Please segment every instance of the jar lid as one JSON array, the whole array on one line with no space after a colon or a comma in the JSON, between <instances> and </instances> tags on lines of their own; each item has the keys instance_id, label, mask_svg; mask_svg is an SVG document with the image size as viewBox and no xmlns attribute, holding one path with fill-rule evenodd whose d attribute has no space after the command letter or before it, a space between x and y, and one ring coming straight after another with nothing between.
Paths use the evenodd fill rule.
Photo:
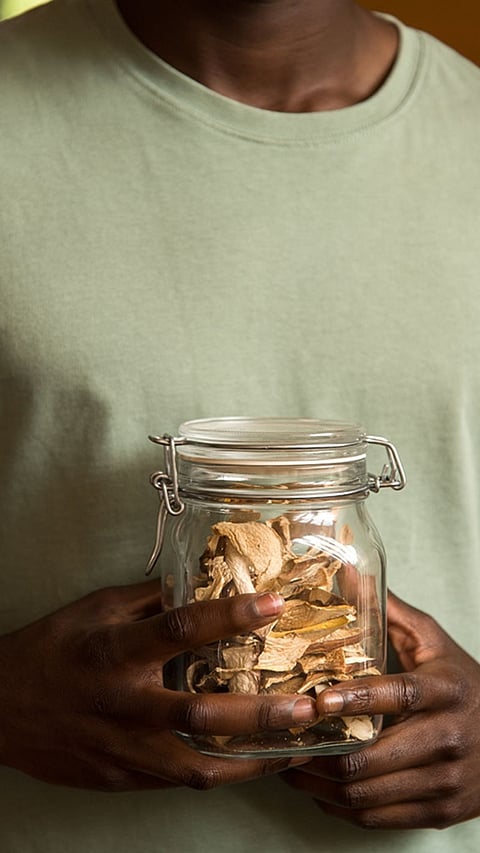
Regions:
<instances>
[{"instance_id":1,"label":"jar lid","mask_svg":"<svg viewBox=\"0 0 480 853\"><path fill-rule=\"evenodd\" d=\"M238 417L193 420L185 422L179 427L179 434L187 443L202 446L236 449L281 450L299 450L355 447L366 442L366 433L362 427L352 424L335 421L327 421L305 418L284 418L266 417L260 418Z\"/></svg>"},{"instance_id":2,"label":"jar lid","mask_svg":"<svg viewBox=\"0 0 480 853\"><path fill-rule=\"evenodd\" d=\"M251 479L251 468L258 468L254 477L269 476L268 469L318 469L319 478L306 474L310 494L314 491L339 495L366 493L386 487L401 489L405 484L405 475L395 447L386 438L367 435L361 426L344 422L304 418L274 418L226 417L222 418L192 420L183 423L179 429L179 436L150 436L150 440L165 447L167 475L177 487L177 467L175 459L198 466L196 470L181 471L183 481L187 480L190 488L211 488L211 483L200 482L205 474L210 482L211 472L206 472L206 468L217 469L213 476L217 480L224 478L226 482L230 480L229 473L235 468L237 477L243 468L242 480ZM387 451L388 461L380 475L367 474L366 461L368 445L382 445ZM285 483L281 482L279 487L284 488Z\"/></svg>"},{"instance_id":3,"label":"jar lid","mask_svg":"<svg viewBox=\"0 0 480 853\"><path fill-rule=\"evenodd\" d=\"M200 464L219 465L238 470L246 466L246 470L263 469L267 475L269 470L276 469L322 468L353 463L356 467L346 475L350 483L352 477L357 488L367 480L366 463L367 444L365 431L359 426L341 422L302 418L267 418L232 417L189 421L182 424L179 430L180 438L177 448L179 458ZM336 479L338 470L331 475Z\"/></svg>"},{"instance_id":4,"label":"jar lid","mask_svg":"<svg viewBox=\"0 0 480 853\"><path fill-rule=\"evenodd\" d=\"M341 422L299 418L260 418L231 417L186 421L179 427L179 436L150 436L150 440L164 448L165 470L154 472L149 479L161 498L155 545L147 569L147 575L152 571L161 549L166 515L178 516L184 511L185 501L190 497L248 500L286 501L297 500L308 501L322 499L364 497L371 491L378 491L382 488L403 489L406 479L396 448L385 438L367 435L361 426ZM378 476L367 473L366 458L368 445L382 445L387 453L387 462Z\"/></svg>"}]
</instances>

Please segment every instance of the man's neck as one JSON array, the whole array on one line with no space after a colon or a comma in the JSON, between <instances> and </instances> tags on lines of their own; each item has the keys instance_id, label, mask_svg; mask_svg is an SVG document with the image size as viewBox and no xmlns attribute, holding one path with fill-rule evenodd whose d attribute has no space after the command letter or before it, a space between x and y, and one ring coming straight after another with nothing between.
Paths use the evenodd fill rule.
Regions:
<instances>
[{"instance_id":1,"label":"man's neck","mask_svg":"<svg viewBox=\"0 0 480 853\"><path fill-rule=\"evenodd\" d=\"M222 95L256 107L287 112L307 112L338 109L365 100L377 90L389 73L397 52L398 33L393 25L361 8L352 0L136 0L117 0L119 8L129 27L147 47L177 69Z\"/></svg>"}]
</instances>

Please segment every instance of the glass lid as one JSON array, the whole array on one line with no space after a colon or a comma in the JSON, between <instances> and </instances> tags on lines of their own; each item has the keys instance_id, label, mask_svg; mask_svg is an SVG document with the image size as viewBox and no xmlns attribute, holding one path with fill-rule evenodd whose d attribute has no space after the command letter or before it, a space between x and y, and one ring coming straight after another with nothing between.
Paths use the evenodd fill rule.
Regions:
<instances>
[{"instance_id":1,"label":"glass lid","mask_svg":"<svg viewBox=\"0 0 480 853\"><path fill-rule=\"evenodd\" d=\"M357 425L342 422L305 418L282 418L264 417L260 418L240 417L192 420L185 422L179 427L179 435L191 444L221 447L261 449L271 447L289 449L313 449L351 447L364 442L366 438L365 430Z\"/></svg>"}]
</instances>

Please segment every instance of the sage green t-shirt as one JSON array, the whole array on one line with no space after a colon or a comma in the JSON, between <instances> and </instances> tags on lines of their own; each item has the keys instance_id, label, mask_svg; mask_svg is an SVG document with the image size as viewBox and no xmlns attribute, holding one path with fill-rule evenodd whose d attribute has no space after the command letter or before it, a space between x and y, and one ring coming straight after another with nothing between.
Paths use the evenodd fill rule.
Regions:
<instances>
[{"instance_id":1,"label":"sage green t-shirt","mask_svg":"<svg viewBox=\"0 0 480 853\"><path fill-rule=\"evenodd\" d=\"M337 419L364 424L370 433L386 435L398 445L409 479L406 491L369 497L369 508L383 536L389 559L389 584L399 595L429 612L473 655L479 654L480 550L480 204L480 72L434 38L399 25L402 40L397 62L382 88L367 101L339 111L294 115L258 110L221 97L167 66L138 43L123 23L112 0L56 0L0 27L0 343L1 567L0 632L10 631L100 586L140 581L152 541L157 502L147 476L160 465L158 449L148 443L147 433L172 431L188 418L233 415L280 415ZM476 853L480 845L480 822L472 821L444 831L368 833L327 817L310 800L273 778L204 793L187 790L112 795L48 786L7 768L0 770L0 847L6 853L144 853L220 851L282 853L395 853Z\"/></svg>"}]
</instances>

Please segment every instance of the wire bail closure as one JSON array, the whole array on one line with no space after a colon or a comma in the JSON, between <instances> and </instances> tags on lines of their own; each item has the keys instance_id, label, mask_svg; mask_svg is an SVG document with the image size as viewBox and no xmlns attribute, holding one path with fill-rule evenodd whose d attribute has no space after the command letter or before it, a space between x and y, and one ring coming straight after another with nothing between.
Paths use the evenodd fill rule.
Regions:
<instances>
[{"instance_id":1,"label":"wire bail closure","mask_svg":"<svg viewBox=\"0 0 480 853\"><path fill-rule=\"evenodd\" d=\"M398 492L406 486L406 476L396 447L384 437L370 436L366 436L366 443L385 447L388 458L388 462L384 464L380 475L368 475L368 490L377 493L383 488L392 488Z\"/></svg>"},{"instance_id":2,"label":"wire bail closure","mask_svg":"<svg viewBox=\"0 0 480 853\"><path fill-rule=\"evenodd\" d=\"M185 505L180 496L176 458L176 447L190 443L199 444L203 442L189 442L187 438L165 434L161 436L149 436L149 441L164 447L165 471L155 471L150 477L150 483L158 492L160 504L158 514L154 546L145 571L146 577L151 575L161 553L165 532L165 527L168 516L176 517L183 513ZM398 491L406 486L406 476L398 453L394 445L384 437L376 436L365 436L364 440L366 444L382 446L386 449L388 459L379 475L368 474L368 480L364 487L357 490L357 494L364 494L370 492L377 493L384 488L391 488ZM305 445L281 445L269 444L267 449L264 445L255 446L249 445L249 450L306 450ZM230 444L228 449L243 449L241 445ZM209 446L216 446L209 442Z\"/></svg>"},{"instance_id":3,"label":"wire bail closure","mask_svg":"<svg viewBox=\"0 0 480 853\"><path fill-rule=\"evenodd\" d=\"M163 544L167 515L178 516L184 511L185 505L179 496L178 477L176 462L176 444L183 444L187 441L182 438L176 438L166 434L162 437L148 436L151 441L164 447L165 472L161 471L154 472L150 477L150 483L158 492L160 504L158 514L154 547L145 571L146 576L151 575L160 555Z\"/></svg>"}]
</instances>

